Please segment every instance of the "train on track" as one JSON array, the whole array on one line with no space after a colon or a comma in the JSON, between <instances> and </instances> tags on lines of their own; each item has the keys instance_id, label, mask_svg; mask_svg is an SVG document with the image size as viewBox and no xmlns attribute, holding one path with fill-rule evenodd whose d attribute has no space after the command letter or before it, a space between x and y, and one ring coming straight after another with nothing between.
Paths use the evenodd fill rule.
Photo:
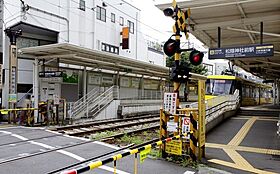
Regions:
<instances>
[{"instance_id":1,"label":"train on track","mask_svg":"<svg viewBox=\"0 0 280 174\"><path fill-rule=\"evenodd\" d=\"M268 85L261 83L255 82L250 80L235 76L227 75L209 75L208 77L207 75L206 88L206 97L205 95L206 100L214 97L220 95L229 95L234 94L235 90L239 90L239 94L241 101L241 106L248 106L265 104L272 103L272 87Z\"/></svg>"},{"instance_id":2,"label":"train on track","mask_svg":"<svg viewBox=\"0 0 280 174\"><path fill-rule=\"evenodd\" d=\"M223 95L234 95L235 90L239 90L239 94L241 102L241 106L251 106L272 103L272 86L266 84L260 83L239 77L231 75L208 75L206 83L206 92L205 99L208 100L215 97ZM187 102L197 102L197 83L191 80L185 87L187 86L187 89L180 91L180 97L182 102L186 101L182 95L187 91Z\"/></svg>"}]
</instances>

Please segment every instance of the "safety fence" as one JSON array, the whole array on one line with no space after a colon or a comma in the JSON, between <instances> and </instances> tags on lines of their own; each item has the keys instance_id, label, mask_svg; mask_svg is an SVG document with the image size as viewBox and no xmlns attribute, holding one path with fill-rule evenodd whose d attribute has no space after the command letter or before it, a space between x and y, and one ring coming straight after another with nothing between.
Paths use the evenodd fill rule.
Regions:
<instances>
[{"instance_id":1,"label":"safety fence","mask_svg":"<svg viewBox=\"0 0 280 174\"><path fill-rule=\"evenodd\" d=\"M205 101L206 107L206 125L209 121L210 122L222 114L226 112L231 110L235 110L238 106L240 102L239 97L239 90L236 90L233 95L223 95L212 98ZM198 102L197 102L190 104L190 108L197 108L198 106Z\"/></svg>"},{"instance_id":2,"label":"safety fence","mask_svg":"<svg viewBox=\"0 0 280 174\"><path fill-rule=\"evenodd\" d=\"M7 119L9 123L12 122L16 123L18 120L20 125L27 124L25 125L30 126L34 124L34 113L33 115L34 110L39 110L36 108L17 108L15 109L1 109L0 111L2 116L5 115L6 115Z\"/></svg>"},{"instance_id":3,"label":"safety fence","mask_svg":"<svg viewBox=\"0 0 280 174\"><path fill-rule=\"evenodd\" d=\"M120 95L119 99L122 100L162 100L164 94L162 90L154 90L142 89L138 89L131 91L127 91L124 89L120 89Z\"/></svg>"},{"instance_id":4,"label":"safety fence","mask_svg":"<svg viewBox=\"0 0 280 174\"><path fill-rule=\"evenodd\" d=\"M61 172L61 174L77 174L93 170L103 165L113 162L114 166L114 174L118 173L117 172L117 167L116 169L117 161L127 156L133 155L135 156L134 167L134 174L137 174L137 168L138 158L137 154L140 154L140 161L145 159L147 156L147 155L151 150L151 148L153 148L157 146L161 146L164 144L173 140L182 139L180 138L185 137L189 134L192 134L192 132L189 132L187 133L167 138L163 140L157 141L157 142L146 145L139 148L133 149L120 154L117 154L111 157L100 160L93 162L89 163L87 166L79 168Z\"/></svg>"},{"instance_id":5,"label":"safety fence","mask_svg":"<svg viewBox=\"0 0 280 174\"><path fill-rule=\"evenodd\" d=\"M66 115L66 100L64 99L52 100L51 99L44 102L40 102L38 108L34 108L33 109L32 104L27 104L27 107L25 108L5 109L1 109L0 111L4 120L7 120L10 124L12 121L15 125L18 122L20 125L33 126L36 124L39 125L48 125L53 124L51 125L56 125L60 124L61 125L65 123ZM38 110L38 115L34 115L36 110Z\"/></svg>"},{"instance_id":6,"label":"safety fence","mask_svg":"<svg viewBox=\"0 0 280 174\"><path fill-rule=\"evenodd\" d=\"M126 117L127 116L140 114L153 113L159 113L159 109L160 109L162 104L160 103L150 103L148 104L137 104L119 105L118 108L118 112L122 117Z\"/></svg>"}]
</instances>

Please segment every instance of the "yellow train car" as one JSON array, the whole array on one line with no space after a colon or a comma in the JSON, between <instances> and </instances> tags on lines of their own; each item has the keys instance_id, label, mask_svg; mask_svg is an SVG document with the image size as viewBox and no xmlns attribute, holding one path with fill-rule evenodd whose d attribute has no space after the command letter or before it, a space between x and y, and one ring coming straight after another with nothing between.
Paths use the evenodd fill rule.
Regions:
<instances>
[{"instance_id":1,"label":"yellow train car","mask_svg":"<svg viewBox=\"0 0 280 174\"><path fill-rule=\"evenodd\" d=\"M229 95L233 94L238 88L241 101L241 105L244 106L250 106L263 104L267 104L272 102L272 94L271 92L272 88L271 86L259 83L239 77L228 75L209 75L208 77L207 75L206 88L206 100L221 95Z\"/></svg>"}]
</instances>

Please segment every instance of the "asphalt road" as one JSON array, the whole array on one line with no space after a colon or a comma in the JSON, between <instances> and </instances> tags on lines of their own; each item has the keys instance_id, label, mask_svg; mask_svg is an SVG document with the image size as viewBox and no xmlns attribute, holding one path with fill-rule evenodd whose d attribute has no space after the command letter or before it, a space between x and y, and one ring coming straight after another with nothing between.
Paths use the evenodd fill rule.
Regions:
<instances>
[{"instance_id":1,"label":"asphalt road","mask_svg":"<svg viewBox=\"0 0 280 174\"><path fill-rule=\"evenodd\" d=\"M34 174L47 173L53 170L96 156L118 149L118 147L99 142L92 142L64 149L48 152L50 150L61 147L74 145L81 142L85 142L88 140L64 136L38 128L13 127L9 128L0 128L0 173L23 174ZM149 174L174 173L183 174L187 171L194 171L166 161L160 160L146 159L143 164L138 164L138 173ZM126 174L134 172L134 157L128 157L121 159L117 163L118 174ZM97 173L102 174L113 173L113 164L108 164L108 165L95 170ZM31 156L30 155L43 152L47 152L39 155ZM87 173L93 173L92 172L85 172ZM44 137L46 138L39 138Z\"/></svg>"}]
</instances>

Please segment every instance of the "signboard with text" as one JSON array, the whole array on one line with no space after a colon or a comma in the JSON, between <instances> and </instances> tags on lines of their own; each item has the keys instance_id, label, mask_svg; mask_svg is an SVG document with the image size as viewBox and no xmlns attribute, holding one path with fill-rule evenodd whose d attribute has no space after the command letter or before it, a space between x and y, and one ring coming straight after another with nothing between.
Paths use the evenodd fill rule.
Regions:
<instances>
[{"instance_id":1,"label":"signboard with text","mask_svg":"<svg viewBox=\"0 0 280 174\"><path fill-rule=\"evenodd\" d=\"M63 76L63 72L61 71L45 71L43 72L39 72L39 77L47 78L56 77L62 77Z\"/></svg>"},{"instance_id":2,"label":"signboard with text","mask_svg":"<svg viewBox=\"0 0 280 174\"><path fill-rule=\"evenodd\" d=\"M176 115L176 105L177 93L164 93L164 111L169 112L169 113L174 115L175 113Z\"/></svg>"},{"instance_id":3,"label":"signboard with text","mask_svg":"<svg viewBox=\"0 0 280 174\"><path fill-rule=\"evenodd\" d=\"M166 153L177 155L182 155L182 141L180 140L173 140L171 141L166 143Z\"/></svg>"},{"instance_id":4,"label":"signboard with text","mask_svg":"<svg viewBox=\"0 0 280 174\"><path fill-rule=\"evenodd\" d=\"M272 44L264 44L260 45L255 45L239 46L223 48L209 48L209 59L221 59L240 58L259 57L264 57L273 56L274 54L274 45Z\"/></svg>"}]
</instances>

